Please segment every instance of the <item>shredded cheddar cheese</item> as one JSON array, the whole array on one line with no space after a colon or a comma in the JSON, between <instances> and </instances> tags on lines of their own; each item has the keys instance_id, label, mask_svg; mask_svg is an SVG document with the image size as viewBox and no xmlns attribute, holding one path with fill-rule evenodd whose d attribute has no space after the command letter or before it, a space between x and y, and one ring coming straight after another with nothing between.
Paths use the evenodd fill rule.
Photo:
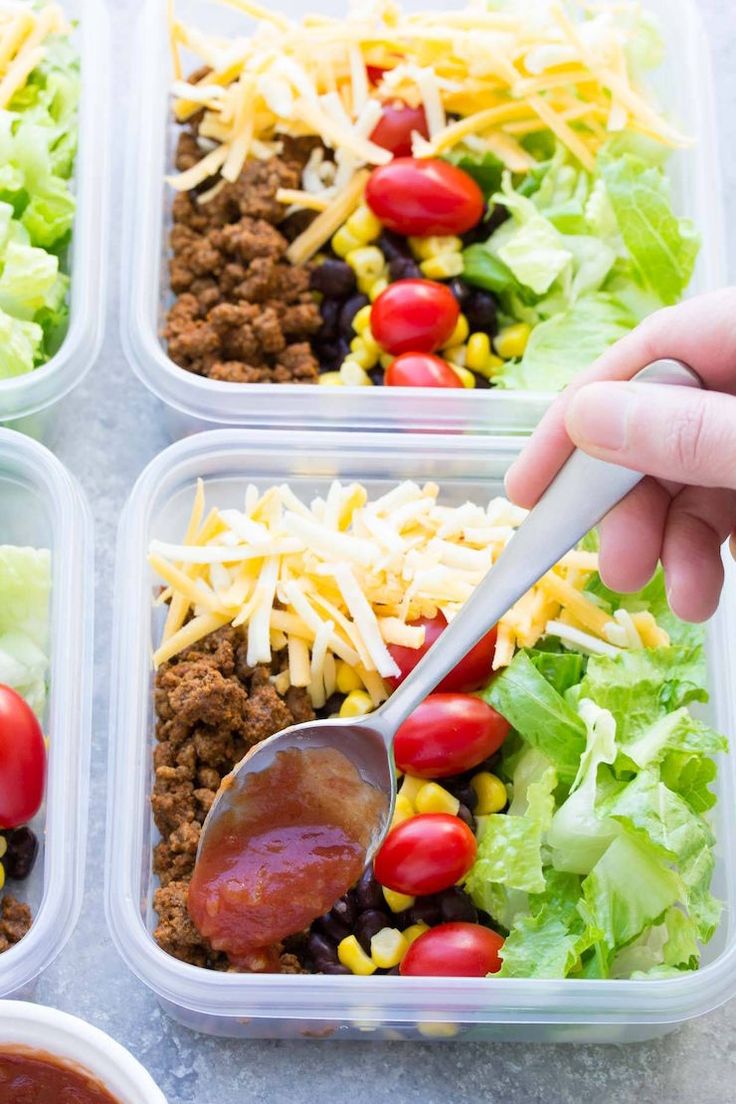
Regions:
<instances>
[{"instance_id":1,"label":"shredded cheddar cheese","mask_svg":"<svg viewBox=\"0 0 736 1104\"><path fill-rule=\"evenodd\" d=\"M51 3L39 8L29 5L22 5L13 0L0 0L0 110L7 108L14 95L24 86L31 72L38 66L45 56L44 44L48 36L69 33L70 29L59 4Z\"/></svg>"},{"instance_id":2,"label":"shredded cheddar cheese","mask_svg":"<svg viewBox=\"0 0 736 1104\"><path fill-rule=\"evenodd\" d=\"M200 480L182 544L152 540L148 561L154 573L168 585L161 598L170 606L154 661L156 667L224 624L242 627L247 634L247 664L271 663L274 653L283 653L283 669L273 676L280 687L307 687L315 708L321 708L335 691L338 660L353 669L375 706L386 698L385 679L399 673L388 645L421 648L425 631L416 621L442 613L449 623L485 576L526 514L502 498L495 498L485 507L468 502L454 508L440 503L438 485L404 482L372 501L363 485L333 482L325 495L304 502L287 485L269 487L264 493L249 485L242 509L213 509L205 516L204 487ZM507 666L518 648L534 646L542 636L556 636L566 645L591 654L614 655L624 648L654 647L669 641L650 613L614 610L584 587L598 568L598 553L573 549L500 619L494 662L496 668Z\"/></svg>"},{"instance_id":3,"label":"shredded cheddar cheese","mask_svg":"<svg viewBox=\"0 0 736 1104\"><path fill-rule=\"evenodd\" d=\"M500 157L511 171L522 172L535 163L517 139L536 130L549 130L587 170L593 167L597 150L616 131L630 128L669 146L683 145L687 139L659 114L631 70L627 54L638 27L630 15L637 5L609 3L588 7L585 18L573 19L563 2L541 0L525 10L491 12L474 0L461 10L405 12L395 0L358 3L343 18L309 15L298 21L249 0L215 0L243 13L243 31L228 40L191 27L178 18L176 0L168 0L175 114L181 122L204 108L200 134L221 143L222 150L203 151L202 161L170 179L176 189L190 190L218 171L228 180L236 179L247 157L267 157L281 135L316 135L334 154L335 181L304 180L304 191L318 195L347 187L355 171L391 160L391 154L370 139L384 104L399 100L424 109L429 139L415 133L412 152L419 157L435 156L468 139ZM208 71L189 86L182 79L183 49ZM306 209L324 210L313 200L303 200Z\"/></svg>"}]
</instances>

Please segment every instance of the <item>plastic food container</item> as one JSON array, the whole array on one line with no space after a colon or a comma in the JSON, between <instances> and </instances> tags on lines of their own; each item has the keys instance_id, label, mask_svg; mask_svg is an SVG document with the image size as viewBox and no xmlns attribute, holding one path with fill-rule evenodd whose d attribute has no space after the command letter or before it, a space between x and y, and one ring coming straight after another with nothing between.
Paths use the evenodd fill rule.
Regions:
<instances>
[{"instance_id":1,"label":"plastic food container","mask_svg":"<svg viewBox=\"0 0 736 1104\"><path fill-rule=\"evenodd\" d=\"M146 0L140 20L138 101L130 116L123 286L127 288L122 317L122 336L127 356L139 379L166 405L166 423L173 438L221 425L294 426L377 429L403 428L444 430L461 429L507 433L529 432L554 396L549 393L381 388L324 388L311 385L230 384L199 377L180 368L167 356L160 335L172 297L168 287L167 259L172 191L163 179L171 169L176 130L171 118L169 89L172 78L164 6L157 0ZM697 137L697 149L676 154L670 165L677 210L694 218L702 234L702 249L692 287L693 292L715 287L722 282L720 211L710 59L694 0L643 0L645 6L660 17L666 45L666 63L657 74L661 102L687 133ZM243 16L210 0L177 0L177 11L200 27L224 30L243 26ZM294 16L311 9L339 14L344 8L337 0L279 0L279 7ZM410 7L446 7L444 0L408 0Z\"/></svg>"},{"instance_id":2,"label":"plastic food container","mask_svg":"<svg viewBox=\"0 0 736 1104\"><path fill-rule=\"evenodd\" d=\"M656 981L469 979L321 976L242 975L208 971L171 958L153 941L151 846L157 841L149 804L152 783L153 713L151 650L161 626L162 611L152 609L155 580L145 561L150 539L179 540L186 524L197 477L204 477L210 505L240 506L247 481L265 486L286 481L302 496L325 490L332 479L363 481L375 495L402 479L436 480L447 503L482 502L502 491L503 474L520 447L517 439L478 436L311 432L285 439L282 432L225 430L192 437L170 447L150 464L135 486L120 523L116 578L106 902L108 922L116 945L130 969L156 993L165 1010L190 1028L215 1034L244 1037L441 1038L544 1041L607 1042L639 1041L668 1032L679 1022L711 1010L736 993L736 759L722 760L714 827L719 841L714 892L726 903L720 929L704 955L703 969L680 978ZM729 595L709 628L708 648L712 722L723 731L736 735L736 702L729 644L734 635L734 594Z\"/></svg>"},{"instance_id":3,"label":"plastic food container","mask_svg":"<svg viewBox=\"0 0 736 1104\"><path fill-rule=\"evenodd\" d=\"M93 607L94 593L92 521L88 506L75 480L43 446L17 433L0 428L0 543L50 548L52 561L50 690L43 732L50 738L45 805L32 823L42 848L30 878L19 884L17 895L32 906L33 926L21 941L0 955L0 998L31 996L36 980L66 944L77 919L82 900L87 819L89 750L90 746Z\"/></svg>"},{"instance_id":4,"label":"plastic food container","mask_svg":"<svg viewBox=\"0 0 736 1104\"><path fill-rule=\"evenodd\" d=\"M0 1048L27 1047L78 1064L101 1081L122 1104L166 1104L166 1098L141 1064L122 1046L101 1030L74 1016L49 1008L23 1002L0 1001Z\"/></svg>"},{"instance_id":5,"label":"plastic food container","mask_svg":"<svg viewBox=\"0 0 736 1104\"><path fill-rule=\"evenodd\" d=\"M81 59L82 86L79 111L79 140L75 176L77 207L70 251L71 297L69 329L61 348L46 364L28 374L0 381L0 424L43 440L51 440L60 412L58 404L78 385L96 359L102 339L106 273L103 261L106 253L109 174L108 169L108 118L109 38L106 6L97 0L63 0L63 8L68 18L78 24L73 34Z\"/></svg>"}]
</instances>

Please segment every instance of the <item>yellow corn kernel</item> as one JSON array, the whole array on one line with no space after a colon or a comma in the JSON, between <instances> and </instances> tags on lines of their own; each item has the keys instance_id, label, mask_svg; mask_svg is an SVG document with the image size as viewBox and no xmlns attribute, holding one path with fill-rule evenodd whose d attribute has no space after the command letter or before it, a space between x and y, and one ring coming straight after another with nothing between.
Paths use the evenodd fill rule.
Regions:
<instances>
[{"instance_id":1,"label":"yellow corn kernel","mask_svg":"<svg viewBox=\"0 0 736 1104\"><path fill-rule=\"evenodd\" d=\"M369 245L364 245L350 251L345 257L346 261L354 271L359 280L368 278L372 283L384 274L385 260L383 253L377 246Z\"/></svg>"},{"instance_id":2,"label":"yellow corn kernel","mask_svg":"<svg viewBox=\"0 0 736 1104\"><path fill-rule=\"evenodd\" d=\"M399 792L412 803L414 807L418 793L425 784L427 780L406 774L403 781Z\"/></svg>"},{"instance_id":3,"label":"yellow corn kernel","mask_svg":"<svg viewBox=\"0 0 736 1104\"><path fill-rule=\"evenodd\" d=\"M414 803L417 813L448 813L456 816L459 809L459 800L443 787L435 782L426 782L418 792Z\"/></svg>"},{"instance_id":4,"label":"yellow corn kernel","mask_svg":"<svg viewBox=\"0 0 736 1104\"><path fill-rule=\"evenodd\" d=\"M494 347L497 354L504 360L522 357L530 336L532 327L529 323L519 322L503 328L496 337L494 341Z\"/></svg>"},{"instance_id":5,"label":"yellow corn kernel","mask_svg":"<svg viewBox=\"0 0 736 1104\"><path fill-rule=\"evenodd\" d=\"M330 371L321 374L318 380L318 384L326 386L344 386L344 382L339 371Z\"/></svg>"},{"instance_id":6,"label":"yellow corn kernel","mask_svg":"<svg viewBox=\"0 0 736 1104\"><path fill-rule=\"evenodd\" d=\"M371 958L365 953L354 935L349 935L338 943L337 952L340 963L348 968L354 975L368 976L374 973L377 967Z\"/></svg>"},{"instance_id":7,"label":"yellow corn kernel","mask_svg":"<svg viewBox=\"0 0 736 1104\"><path fill-rule=\"evenodd\" d=\"M356 671L348 664L343 660L339 660L337 665L336 680L337 689L343 694L348 695L353 691L360 690L363 688L363 683Z\"/></svg>"},{"instance_id":8,"label":"yellow corn kernel","mask_svg":"<svg viewBox=\"0 0 736 1104\"><path fill-rule=\"evenodd\" d=\"M473 388L476 386L475 377L471 371L463 366L451 361L449 361L451 367L462 383L465 388Z\"/></svg>"},{"instance_id":9,"label":"yellow corn kernel","mask_svg":"<svg viewBox=\"0 0 736 1104\"><path fill-rule=\"evenodd\" d=\"M382 230L382 224L366 204L360 204L346 221L345 226L351 234L365 244L372 242L379 236Z\"/></svg>"},{"instance_id":10,"label":"yellow corn kernel","mask_svg":"<svg viewBox=\"0 0 736 1104\"><path fill-rule=\"evenodd\" d=\"M0 864L0 889L2 889L5 883L5 871L4 867Z\"/></svg>"},{"instance_id":11,"label":"yellow corn kernel","mask_svg":"<svg viewBox=\"0 0 736 1104\"><path fill-rule=\"evenodd\" d=\"M476 369L477 373L488 379L493 379L498 373L505 363L502 359L491 352L483 368Z\"/></svg>"},{"instance_id":12,"label":"yellow corn kernel","mask_svg":"<svg viewBox=\"0 0 736 1104\"><path fill-rule=\"evenodd\" d=\"M352 327L357 334L362 335L370 329L371 308L369 304L359 310L355 315L352 322Z\"/></svg>"},{"instance_id":13,"label":"yellow corn kernel","mask_svg":"<svg viewBox=\"0 0 736 1104\"><path fill-rule=\"evenodd\" d=\"M481 332L475 332L467 339L466 358L465 362L467 367L485 375L484 369L491 354L490 340L488 334Z\"/></svg>"},{"instance_id":14,"label":"yellow corn kernel","mask_svg":"<svg viewBox=\"0 0 736 1104\"><path fill-rule=\"evenodd\" d=\"M459 237L447 235L435 235L423 237L409 237L408 242L413 255L418 260L427 260L442 254L458 252L462 250L463 244Z\"/></svg>"},{"instance_id":15,"label":"yellow corn kernel","mask_svg":"<svg viewBox=\"0 0 736 1104\"><path fill-rule=\"evenodd\" d=\"M464 266L463 258L460 252L448 252L431 257L420 264L420 269L423 275L429 279L437 280L448 279L462 274Z\"/></svg>"},{"instance_id":16,"label":"yellow corn kernel","mask_svg":"<svg viewBox=\"0 0 736 1104\"><path fill-rule=\"evenodd\" d=\"M442 358L454 366L465 367L466 345L455 346L447 347L442 350Z\"/></svg>"},{"instance_id":17,"label":"yellow corn kernel","mask_svg":"<svg viewBox=\"0 0 736 1104\"><path fill-rule=\"evenodd\" d=\"M410 800L399 793L397 796L390 828L394 828L399 824L413 817L416 812Z\"/></svg>"},{"instance_id":18,"label":"yellow corn kernel","mask_svg":"<svg viewBox=\"0 0 736 1104\"><path fill-rule=\"evenodd\" d=\"M369 713L373 710L373 704L370 696L365 690L353 690L347 696L340 707L339 714L340 717L358 717L363 716Z\"/></svg>"},{"instance_id":19,"label":"yellow corn kernel","mask_svg":"<svg viewBox=\"0 0 736 1104\"><path fill-rule=\"evenodd\" d=\"M459 1034L459 1025L445 1022L422 1022L417 1024L417 1028L420 1034L427 1038L453 1038Z\"/></svg>"},{"instance_id":20,"label":"yellow corn kernel","mask_svg":"<svg viewBox=\"0 0 736 1104\"><path fill-rule=\"evenodd\" d=\"M371 938L371 958L378 968L389 969L399 964L409 948L409 944L402 932L397 929L388 927L380 930L376 935Z\"/></svg>"},{"instance_id":21,"label":"yellow corn kernel","mask_svg":"<svg viewBox=\"0 0 736 1104\"><path fill-rule=\"evenodd\" d=\"M361 364L351 355L344 360L340 368L339 373L344 385L349 386L371 386L372 382Z\"/></svg>"},{"instance_id":22,"label":"yellow corn kernel","mask_svg":"<svg viewBox=\"0 0 736 1104\"><path fill-rule=\"evenodd\" d=\"M469 334L469 325L465 316L461 313L453 331L443 348L451 348L457 346L462 346L467 339Z\"/></svg>"},{"instance_id":23,"label":"yellow corn kernel","mask_svg":"<svg viewBox=\"0 0 736 1104\"><path fill-rule=\"evenodd\" d=\"M4 836L0 836L0 858L4 857L7 851L7 838Z\"/></svg>"},{"instance_id":24,"label":"yellow corn kernel","mask_svg":"<svg viewBox=\"0 0 736 1104\"><path fill-rule=\"evenodd\" d=\"M414 897L396 892L385 887L382 887L383 896L391 911L395 913L401 912L413 906L415 899Z\"/></svg>"},{"instance_id":25,"label":"yellow corn kernel","mask_svg":"<svg viewBox=\"0 0 736 1104\"><path fill-rule=\"evenodd\" d=\"M355 361L366 369L374 367L378 360L378 348L372 350L363 336L357 336L350 343L351 359Z\"/></svg>"},{"instance_id":26,"label":"yellow corn kernel","mask_svg":"<svg viewBox=\"0 0 736 1104\"><path fill-rule=\"evenodd\" d=\"M367 293L372 304L389 285L389 281L385 276L381 276L369 287Z\"/></svg>"},{"instance_id":27,"label":"yellow corn kernel","mask_svg":"<svg viewBox=\"0 0 736 1104\"><path fill-rule=\"evenodd\" d=\"M362 241L348 230L346 226L344 225L336 231L331 240L331 245L334 252L341 258L346 258L349 253L358 249L363 245Z\"/></svg>"},{"instance_id":28,"label":"yellow corn kernel","mask_svg":"<svg viewBox=\"0 0 736 1104\"><path fill-rule=\"evenodd\" d=\"M506 806L508 798L506 788L501 780L491 772L483 771L473 776L470 783L477 797L477 802L474 814L481 816L499 812Z\"/></svg>"},{"instance_id":29,"label":"yellow corn kernel","mask_svg":"<svg viewBox=\"0 0 736 1104\"><path fill-rule=\"evenodd\" d=\"M422 921L420 921L404 929L403 933L404 937L410 945L424 933L429 930L429 925Z\"/></svg>"},{"instance_id":30,"label":"yellow corn kernel","mask_svg":"<svg viewBox=\"0 0 736 1104\"><path fill-rule=\"evenodd\" d=\"M395 359L393 355L385 353L380 356L379 359L380 366L385 370L389 368L393 361Z\"/></svg>"}]
</instances>

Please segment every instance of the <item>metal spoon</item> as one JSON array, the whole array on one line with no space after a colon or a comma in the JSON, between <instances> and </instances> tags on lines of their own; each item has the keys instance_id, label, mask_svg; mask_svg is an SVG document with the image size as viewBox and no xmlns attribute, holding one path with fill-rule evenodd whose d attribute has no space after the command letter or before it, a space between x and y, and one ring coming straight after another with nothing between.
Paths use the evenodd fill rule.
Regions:
<instances>
[{"instance_id":1,"label":"metal spoon","mask_svg":"<svg viewBox=\"0 0 736 1104\"><path fill-rule=\"evenodd\" d=\"M232 807L251 772L267 771L277 753L290 749L335 748L354 764L363 780L387 796L384 816L372 827L366 861L376 852L389 828L396 796L396 779L391 749L395 732L415 708L479 641L492 625L627 494L643 479L642 473L601 461L577 449L558 473L464 607L402 684L378 710L361 718L320 720L291 726L255 746L224 781L203 825L198 852L216 820ZM702 382L693 370L677 360L663 359L650 364L633 378L638 382L702 387Z\"/></svg>"}]
</instances>

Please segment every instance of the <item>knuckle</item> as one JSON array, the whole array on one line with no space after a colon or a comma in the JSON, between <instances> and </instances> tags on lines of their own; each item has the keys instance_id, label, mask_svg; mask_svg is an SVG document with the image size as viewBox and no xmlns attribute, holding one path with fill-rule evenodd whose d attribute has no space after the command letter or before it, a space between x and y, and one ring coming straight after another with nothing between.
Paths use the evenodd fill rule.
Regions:
<instances>
[{"instance_id":1,"label":"knuckle","mask_svg":"<svg viewBox=\"0 0 736 1104\"><path fill-rule=\"evenodd\" d=\"M680 412L671 422L667 430L667 454L671 456L679 471L695 475L700 471L706 458L705 453L708 447L707 421L705 407L699 403L692 403Z\"/></svg>"}]
</instances>

